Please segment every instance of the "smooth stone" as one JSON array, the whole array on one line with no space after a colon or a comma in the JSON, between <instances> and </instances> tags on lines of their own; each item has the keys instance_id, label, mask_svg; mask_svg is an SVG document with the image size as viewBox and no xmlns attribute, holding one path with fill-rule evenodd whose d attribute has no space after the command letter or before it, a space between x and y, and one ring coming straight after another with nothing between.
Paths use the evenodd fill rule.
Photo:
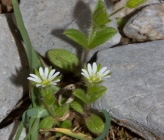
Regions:
<instances>
[{"instance_id":1,"label":"smooth stone","mask_svg":"<svg viewBox=\"0 0 164 140\"><path fill-rule=\"evenodd\" d=\"M164 4L154 4L152 5L144 7L141 11L140 11L130 18L125 26L123 30L124 34L130 38L131 38L136 41L142 41L155 40L164 39Z\"/></svg>"},{"instance_id":2,"label":"smooth stone","mask_svg":"<svg viewBox=\"0 0 164 140\"><path fill-rule=\"evenodd\" d=\"M112 118L120 123L120 124L129 128L133 131L137 133L147 140L153 140L160 139L160 140L164 139L164 95L164 56L164 40L159 41L154 41L145 43L131 44L123 46L108 49L104 50L98 52L97 61L99 63L103 66L107 66L111 70L112 74L108 80L104 81L104 85L107 87L107 91L105 95L96 102L93 107L97 109L101 109L103 108L110 112Z\"/></svg>"},{"instance_id":3,"label":"smooth stone","mask_svg":"<svg viewBox=\"0 0 164 140\"><path fill-rule=\"evenodd\" d=\"M20 40L18 41L22 40L17 36L17 31L12 23L12 18L10 14L6 14L6 15L1 14L0 17L0 42L1 46L0 55L0 62L1 66L0 69L1 73L0 82L0 122L12 111L15 106L25 93L27 90L28 86L27 75L28 71L27 66L27 62L26 57L20 42L17 41ZM6 127L2 129L0 129L0 139L3 140L7 140L10 136L10 132L12 132L13 127L13 123L12 125Z\"/></svg>"},{"instance_id":4,"label":"smooth stone","mask_svg":"<svg viewBox=\"0 0 164 140\"><path fill-rule=\"evenodd\" d=\"M136 11L141 8L149 5L161 3L164 3L164 1L160 0L146 0L144 3L135 8L125 8L116 14L115 13L114 17L118 17L123 18L130 15L131 14L135 11ZM114 3L113 11L115 11L119 9L124 5L126 5L127 1L128 0L122 0L120 1L116 1L115 5Z\"/></svg>"}]
</instances>

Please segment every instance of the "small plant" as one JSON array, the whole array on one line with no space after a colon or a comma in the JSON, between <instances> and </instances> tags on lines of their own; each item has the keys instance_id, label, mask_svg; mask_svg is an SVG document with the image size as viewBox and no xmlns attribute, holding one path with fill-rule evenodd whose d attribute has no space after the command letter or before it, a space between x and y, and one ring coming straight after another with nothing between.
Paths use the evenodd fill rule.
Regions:
<instances>
[{"instance_id":1,"label":"small plant","mask_svg":"<svg viewBox=\"0 0 164 140\"><path fill-rule=\"evenodd\" d=\"M76 139L85 140L91 140L96 138L98 140L102 140L108 132L110 125L110 117L108 112L104 110L101 110L102 115L96 112L91 109L91 104L101 97L106 91L106 87L101 83L106 79L110 77L111 73L107 67L103 67L95 62L88 64L84 57L83 60L79 60L76 55L66 50L60 49L53 49L48 51L47 55L52 65L73 75L72 77L79 77L77 82L70 83L63 86L60 84L64 83L65 78L62 77L63 74L54 68L45 66L41 63L40 58L32 47L29 37L23 23L17 0L12 0L18 28L21 34L25 44L25 48L29 63L31 73L27 79L30 80L30 87L29 85L30 97L32 102L28 109L24 113L16 135L14 140L19 140L20 135L24 126L27 130L27 134L24 140L37 140L39 135L45 139L54 139L63 137L65 135L72 137ZM112 13L108 15L105 4L102 0L98 0L98 2L93 13L92 17L92 21L90 31L87 36L81 31L74 29L69 29L64 32L65 35L70 38L83 47L86 53L102 44L114 36L118 31L114 28L107 26L110 21L110 16L117 12ZM128 0L128 1L125 7L134 8L146 0ZM76 130L83 127L84 127L84 130Z\"/></svg>"}]
</instances>

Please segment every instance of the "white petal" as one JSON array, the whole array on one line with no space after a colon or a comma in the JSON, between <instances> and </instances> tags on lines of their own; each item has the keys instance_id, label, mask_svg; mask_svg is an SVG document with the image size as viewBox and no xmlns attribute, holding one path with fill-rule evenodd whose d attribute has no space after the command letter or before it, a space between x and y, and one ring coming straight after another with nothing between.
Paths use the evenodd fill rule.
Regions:
<instances>
[{"instance_id":1,"label":"white petal","mask_svg":"<svg viewBox=\"0 0 164 140\"><path fill-rule=\"evenodd\" d=\"M90 78L89 74L88 73L85 69L82 69L82 73L80 73L88 79Z\"/></svg>"},{"instance_id":2,"label":"white petal","mask_svg":"<svg viewBox=\"0 0 164 140\"><path fill-rule=\"evenodd\" d=\"M42 79L43 79L44 73L43 72L43 68L41 66L39 69L39 73Z\"/></svg>"},{"instance_id":3,"label":"white petal","mask_svg":"<svg viewBox=\"0 0 164 140\"><path fill-rule=\"evenodd\" d=\"M50 79L52 80L60 74L60 72L56 72Z\"/></svg>"},{"instance_id":4,"label":"white petal","mask_svg":"<svg viewBox=\"0 0 164 140\"><path fill-rule=\"evenodd\" d=\"M36 87L42 86L42 84L36 84Z\"/></svg>"},{"instance_id":5,"label":"white petal","mask_svg":"<svg viewBox=\"0 0 164 140\"><path fill-rule=\"evenodd\" d=\"M97 64L94 62L92 66L93 72L93 74L96 74L97 68Z\"/></svg>"},{"instance_id":6,"label":"white petal","mask_svg":"<svg viewBox=\"0 0 164 140\"><path fill-rule=\"evenodd\" d=\"M100 69L99 73L102 74L107 70L107 67L102 67L104 68Z\"/></svg>"},{"instance_id":7,"label":"white petal","mask_svg":"<svg viewBox=\"0 0 164 140\"><path fill-rule=\"evenodd\" d=\"M104 77L102 78L104 79L112 77L109 75Z\"/></svg>"},{"instance_id":8,"label":"white petal","mask_svg":"<svg viewBox=\"0 0 164 140\"><path fill-rule=\"evenodd\" d=\"M88 70L89 76L92 76L92 68L90 63L89 62L87 66Z\"/></svg>"},{"instance_id":9,"label":"white petal","mask_svg":"<svg viewBox=\"0 0 164 140\"><path fill-rule=\"evenodd\" d=\"M48 79L49 81L53 80L51 78L54 73L56 70L54 69L52 69L49 74Z\"/></svg>"},{"instance_id":10,"label":"white petal","mask_svg":"<svg viewBox=\"0 0 164 140\"><path fill-rule=\"evenodd\" d=\"M57 83L56 82L52 82L49 84L53 85L57 85Z\"/></svg>"},{"instance_id":11,"label":"white petal","mask_svg":"<svg viewBox=\"0 0 164 140\"><path fill-rule=\"evenodd\" d=\"M58 82L61 80L59 79L56 80L50 83L52 85L57 85L57 81Z\"/></svg>"},{"instance_id":12,"label":"white petal","mask_svg":"<svg viewBox=\"0 0 164 140\"><path fill-rule=\"evenodd\" d=\"M110 73L110 70L106 70L103 74L102 72L102 77L104 77Z\"/></svg>"},{"instance_id":13,"label":"white petal","mask_svg":"<svg viewBox=\"0 0 164 140\"><path fill-rule=\"evenodd\" d=\"M49 70L48 67L46 67L44 73L44 79L45 81L48 77Z\"/></svg>"},{"instance_id":14,"label":"white petal","mask_svg":"<svg viewBox=\"0 0 164 140\"><path fill-rule=\"evenodd\" d=\"M37 75L31 74L29 75L32 76L27 78L27 79L38 83L42 82L42 81Z\"/></svg>"}]
</instances>

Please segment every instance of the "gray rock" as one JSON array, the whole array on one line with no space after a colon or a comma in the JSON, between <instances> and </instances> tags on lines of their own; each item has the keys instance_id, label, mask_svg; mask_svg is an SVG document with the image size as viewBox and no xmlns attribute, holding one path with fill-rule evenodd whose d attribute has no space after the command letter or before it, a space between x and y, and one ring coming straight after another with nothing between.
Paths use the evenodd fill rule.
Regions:
<instances>
[{"instance_id":1,"label":"gray rock","mask_svg":"<svg viewBox=\"0 0 164 140\"><path fill-rule=\"evenodd\" d=\"M26 92L28 87L27 78L26 80L28 70L27 69L27 61L24 52L21 50L23 49L20 42L19 44L18 41L21 38L17 38L17 32L14 27L14 24L12 24L11 15L2 15L1 13L0 18L0 49L1 47L0 54L0 65L1 65L0 69L1 73L0 82L0 122L6 117L15 106L20 99L23 95L25 90ZM0 139L3 140L8 140L11 130L12 132L13 125L9 126L4 129L0 129ZM13 33L15 34L13 37Z\"/></svg>"},{"instance_id":2,"label":"gray rock","mask_svg":"<svg viewBox=\"0 0 164 140\"><path fill-rule=\"evenodd\" d=\"M111 70L112 74L111 78L104 82L104 84L107 88L107 93L93 105L94 108L101 109L103 108L109 111L111 115L114 120L119 120L120 124L124 125L137 133L147 140L153 140L160 139L160 140L164 139L164 125L163 121L164 117L164 95L163 97L164 86L164 40L160 41L155 41L146 43L136 44L127 45L119 47L109 49L98 52L98 58L97 62L103 66L107 66Z\"/></svg>"},{"instance_id":3,"label":"gray rock","mask_svg":"<svg viewBox=\"0 0 164 140\"><path fill-rule=\"evenodd\" d=\"M125 26L123 30L125 35L137 41L142 41L155 40L164 39L164 4L152 4L154 5L147 6L144 8L130 19Z\"/></svg>"},{"instance_id":4,"label":"gray rock","mask_svg":"<svg viewBox=\"0 0 164 140\"><path fill-rule=\"evenodd\" d=\"M118 17L122 18L125 17L130 14L136 10L140 9L139 8L154 4L164 3L164 1L160 0L146 0L144 3L135 8L130 9L132 8L125 8L116 14L115 13L114 17ZM117 10L127 3L127 0L119 0L121 1L117 1L116 4L114 4L113 10L116 11Z\"/></svg>"}]
</instances>

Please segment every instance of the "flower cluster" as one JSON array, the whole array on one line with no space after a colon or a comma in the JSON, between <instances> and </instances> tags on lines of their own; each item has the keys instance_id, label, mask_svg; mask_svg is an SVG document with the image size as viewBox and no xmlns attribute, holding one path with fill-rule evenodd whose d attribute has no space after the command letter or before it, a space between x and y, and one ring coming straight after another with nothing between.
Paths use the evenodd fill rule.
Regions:
<instances>
[{"instance_id":1,"label":"flower cluster","mask_svg":"<svg viewBox=\"0 0 164 140\"><path fill-rule=\"evenodd\" d=\"M35 76L35 74L30 74L30 77L27 78L28 80L33 81L37 88L38 87L43 87L51 85L57 85L57 81L58 83L60 80L59 76L60 72L54 72L57 70L53 69L52 70L47 67L45 67L44 71L42 67L41 66L39 69L39 73L38 71ZM102 80L110 77L110 70L107 70L107 67L104 67L100 69L100 65L98 65L94 62L92 65L89 63L88 62L87 67L86 69L82 69L82 73L81 73L89 83L100 83Z\"/></svg>"},{"instance_id":2,"label":"flower cluster","mask_svg":"<svg viewBox=\"0 0 164 140\"><path fill-rule=\"evenodd\" d=\"M27 78L28 80L33 81L36 86L37 87L41 87L39 86L44 87L51 85L57 85L57 82L61 81L60 80L59 76L57 76L61 73L59 72L54 72L57 70L53 69L51 70L47 67L45 67L44 71L42 67L40 67L39 70L39 72L35 72L38 74L34 75L36 74L30 74L30 77Z\"/></svg>"},{"instance_id":3,"label":"flower cluster","mask_svg":"<svg viewBox=\"0 0 164 140\"><path fill-rule=\"evenodd\" d=\"M82 69L82 73L81 74L85 77L88 82L93 83L98 83L102 81L102 80L110 77L110 70L107 70L107 67L104 67L100 69L100 65L98 65L94 62L92 65L88 63L87 66L87 68L86 69Z\"/></svg>"}]
</instances>

